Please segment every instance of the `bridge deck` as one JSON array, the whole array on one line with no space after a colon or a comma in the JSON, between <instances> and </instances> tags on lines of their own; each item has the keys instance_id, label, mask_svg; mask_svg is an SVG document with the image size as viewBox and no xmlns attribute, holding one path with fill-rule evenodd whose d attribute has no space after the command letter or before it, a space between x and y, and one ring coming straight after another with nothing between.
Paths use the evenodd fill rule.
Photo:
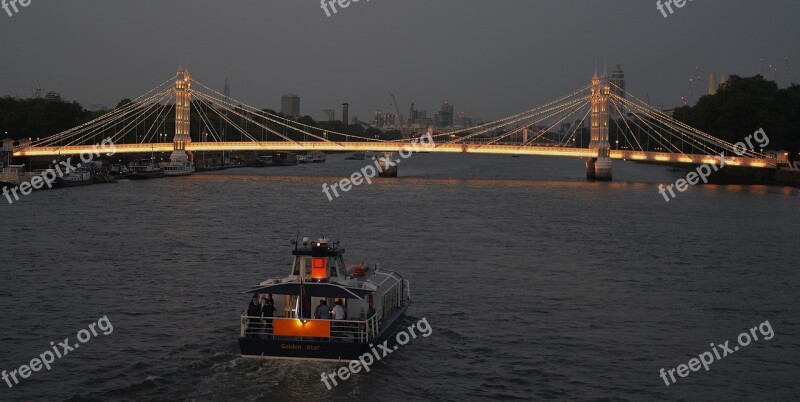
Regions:
<instances>
[{"instance_id":1,"label":"bridge deck","mask_svg":"<svg viewBox=\"0 0 800 402\"><path fill-rule=\"evenodd\" d=\"M249 142L193 142L187 145L187 150L195 152L204 151L276 151L305 152L314 150L328 152L353 152L357 151L376 152L398 152L402 150L408 151L414 149L408 142L342 142L338 143L313 141L295 142L280 141L268 142ZM509 155L577 157L584 158L596 158L598 154L596 149L565 147L471 144L443 144L432 147L426 147L422 144L418 144L416 149L420 152L490 154ZM625 150L610 150L610 159L642 161L657 163L720 164L716 155L684 154L658 152L648 152ZM14 156L58 156L77 155L94 152L93 146L78 146L15 148ZM168 153L173 151L173 143L163 143L135 144L115 144L117 154L146 153ZM726 156L725 161L726 165L758 168L777 169L777 164L774 159L747 158L735 156Z\"/></svg>"}]
</instances>

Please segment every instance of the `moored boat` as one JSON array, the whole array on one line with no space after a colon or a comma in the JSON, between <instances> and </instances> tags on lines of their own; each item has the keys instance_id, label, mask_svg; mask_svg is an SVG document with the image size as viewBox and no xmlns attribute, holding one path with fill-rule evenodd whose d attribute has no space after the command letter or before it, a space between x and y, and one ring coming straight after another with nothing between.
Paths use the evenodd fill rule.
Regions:
<instances>
[{"instance_id":1,"label":"moored boat","mask_svg":"<svg viewBox=\"0 0 800 402\"><path fill-rule=\"evenodd\" d=\"M362 152L358 151L360 152L355 152L352 154L346 157L345 160L365 160L366 156L366 152Z\"/></svg>"},{"instance_id":2,"label":"moored boat","mask_svg":"<svg viewBox=\"0 0 800 402\"><path fill-rule=\"evenodd\" d=\"M311 163L325 163L326 161L326 154L320 151L312 151L307 154L307 161Z\"/></svg>"},{"instance_id":3,"label":"moored boat","mask_svg":"<svg viewBox=\"0 0 800 402\"><path fill-rule=\"evenodd\" d=\"M167 177L184 176L190 175L194 174L195 170L194 165L190 162L173 161L159 164L159 166L163 171L163 175Z\"/></svg>"},{"instance_id":4,"label":"moored boat","mask_svg":"<svg viewBox=\"0 0 800 402\"><path fill-rule=\"evenodd\" d=\"M147 179L160 178L164 176L164 171L160 168L155 166L151 160L144 159L146 160L135 161L130 167L130 172L127 179L136 180L143 180Z\"/></svg>"},{"instance_id":5,"label":"moored boat","mask_svg":"<svg viewBox=\"0 0 800 402\"><path fill-rule=\"evenodd\" d=\"M7 187L11 188L17 186L21 183L23 175L25 171L25 165L9 165L4 167L0 172L0 188Z\"/></svg>"},{"instance_id":6,"label":"moored boat","mask_svg":"<svg viewBox=\"0 0 800 402\"><path fill-rule=\"evenodd\" d=\"M91 170L84 168L78 168L77 170L66 173L62 176L57 178L55 182L58 187L73 187L89 185L95 184L93 179Z\"/></svg>"},{"instance_id":7,"label":"moored boat","mask_svg":"<svg viewBox=\"0 0 800 402\"><path fill-rule=\"evenodd\" d=\"M368 273L362 266L359 277L347 271L343 258L344 250L338 242L331 244L325 237L313 242L304 237L302 244L295 244L293 263L288 277L265 280L245 293L255 295L250 307L241 317L239 342L242 357L259 358L338 360L352 361L370 349L371 345L380 344L391 337L404 318L411 301L409 281L397 273L378 269ZM262 306L255 302L267 295Z\"/></svg>"},{"instance_id":8,"label":"moored boat","mask_svg":"<svg viewBox=\"0 0 800 402\"><path fill-rule=\"evenodd\" d=\"M303 164L311 163L307 155L301 154L296 155L296 156L298 163Z\"/></svg>"},{"instance_id":9,"label":"moored boat","mask_svg":"<svg viewBox=\"0 0 800 402\"><path fill-rule=\"evenodd\" d=\"M273 166L289 166L298 164L298 155L290 152L274 152L273 155Z\"/></svg>"},{"instance_id":10,"label":"moored boat","mask_svg":"<svg viewBox=\"0 0 800 402\"><path fill-rule=\"evenodd\" d=\"M274 163L273 156L271 155L263 155L257 157L253 164L255 168L256 167L268 167L273 165Z\"/></svg>"}]
</instances>

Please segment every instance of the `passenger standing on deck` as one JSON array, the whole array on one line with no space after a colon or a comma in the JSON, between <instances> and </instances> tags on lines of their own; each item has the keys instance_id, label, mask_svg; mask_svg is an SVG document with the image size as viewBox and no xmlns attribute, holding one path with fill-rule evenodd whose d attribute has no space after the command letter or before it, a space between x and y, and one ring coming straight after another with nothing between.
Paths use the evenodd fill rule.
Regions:
<instances>
[{"instance_id":1,"label":"passenger standing on deck","mask_svg":"<svg viewBox=\"0 0 800 402\"><path fill-rule=\"evenodd\" d=\"M247 337L253 337L254 333L258 331L256 322L257 324L260 320L256 317L261 317L261 309L259 301L259 297L256 293L253 297L249 305L247 310L248 322L248 330L246 334Z\"/></svg>"},{"instance_id":2,"label":"passenger standing on deck","mask_svg":"<svg viewBox=\"0 0 800 402\"><path fill-rule=\"evenodd\" d=\"M321 299L319 306L318 306L315 314L317 319L322 319L329 320L331 316L329 307L327 305L327 301L323 299L322 301Z\"/></svg>"},{"instance_id":3,"label":"passenger standing on deck","mask_svg":"<svg viewBox=\"0 0 800 402\"><path fill-rule=\"evenodd\" d=\"M270 295L263 297L263 303L261 307L261 312L260 316L266 318L273 318L275 309L274 305L274 301ZM270 322L273 320L267 320Z\"/></svg>"},{"instance_id":4,"label":"passenger standing on deck","mask_svg":"<svg viewBox=\"0 0 800 402\"><path fill-rule=\"evenodd\" d=\"M333 319L338 320L344 320L345 318L345 312L340 299L335 302L335 306L332 311L333 315Z\"/></svg>"}]
</instances>

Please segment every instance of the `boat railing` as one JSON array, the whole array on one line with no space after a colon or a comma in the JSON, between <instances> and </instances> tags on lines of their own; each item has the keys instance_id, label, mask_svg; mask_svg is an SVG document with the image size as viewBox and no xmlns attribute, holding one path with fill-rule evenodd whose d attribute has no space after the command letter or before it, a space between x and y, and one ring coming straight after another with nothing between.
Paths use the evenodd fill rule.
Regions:
<instances>
[{"instance_id":1,"label":"boat railing","mask_svg":"<svg viewBox=\"0 0 800 402\"><path fill-rule=\"evenodd\" d=\"M308 319L273 317L255 317L244 314L241 318L240 336L246 338L301 340L322 340L336 342L366 343L375 338L380 330L380 323L375 313L366 320L342 320ZM298 328L298 330L291 333L283 333L279 330L276 335L276 326L286 328L287 325ZM305 327L312 328L317 323L321 323L317 327L325 328L324 333L318 333L314 331L304 331L299 329Z\"/></svg>"}]
</instances>

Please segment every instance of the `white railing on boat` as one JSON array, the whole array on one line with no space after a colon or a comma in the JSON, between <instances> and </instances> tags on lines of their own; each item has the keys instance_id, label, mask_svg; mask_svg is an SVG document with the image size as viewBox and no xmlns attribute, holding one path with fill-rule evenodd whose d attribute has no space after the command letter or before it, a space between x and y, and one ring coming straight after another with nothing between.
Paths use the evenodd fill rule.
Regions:
<instances>
[{"instance_id":1,"label":"white railing on boat","mask_svg":"<svg viewBox=\"0 0 800 402\"><path fill-rule=\"evenodd\" d=\"M254 317L243 314L241 318L240 336L247 338L302 340L321 340L339 342L367 343L376 337L380 331L380 322L375 314L363 321L343 320L307 319L272 317ZM274 334L275 321L298 322L330 322L330 333L328 337L308 336L283 336Z\"/></svg>"}]
</instances>

